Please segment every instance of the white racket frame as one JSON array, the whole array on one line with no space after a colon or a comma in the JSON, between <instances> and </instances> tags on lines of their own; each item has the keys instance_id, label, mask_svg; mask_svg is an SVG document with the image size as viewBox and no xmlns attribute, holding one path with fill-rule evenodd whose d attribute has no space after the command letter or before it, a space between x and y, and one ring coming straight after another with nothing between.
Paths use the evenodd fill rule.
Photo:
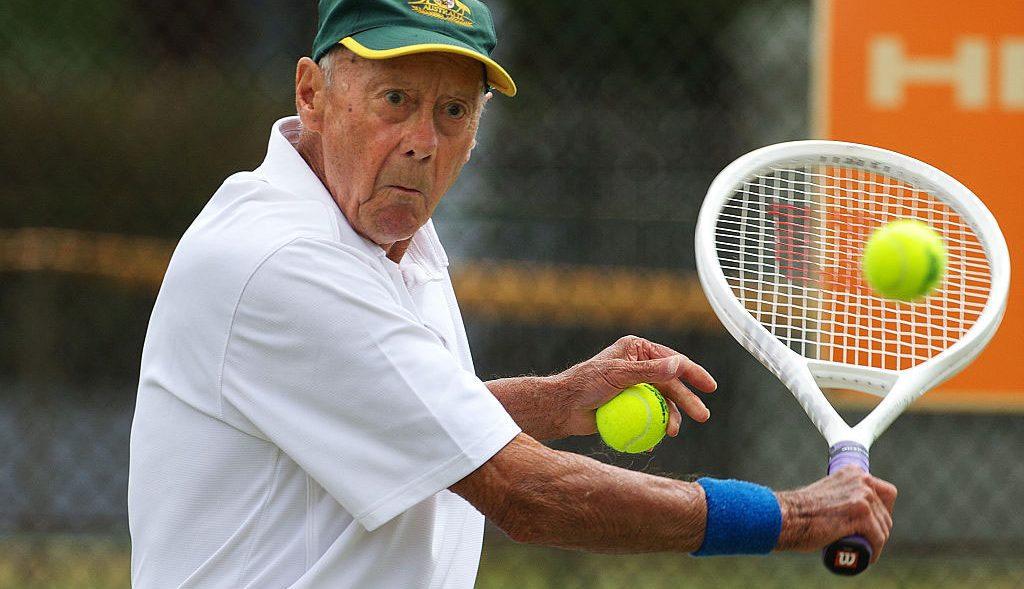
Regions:
<instances>
[{"instance_id":1,"label":"white racket frame","mask_svg":"<svg viewBox=\"0 0 1024 589\"><path fill-rule=\"evenodd\" d=\"M731 163L713 181L701 208L696 229L696 259L699 278L710 305L730 333L787 386L830 446L842 441L854 441L868 449L881 433L919 396L959 372L978 355L996 332L1004 312L1009 290L1010 265L1007 245L993 215L971 191L951 176L925 163L900 153L861 144L822 140L807 140L775 144L750 152ZM883 173L888 168L898 170L902 176L920 180L919 185L941 188L932 194L956 211L974 231L988 258L991 272L990 293L978 319L960 339L930 359L905 370L890 370L805 358L778 339L747 311L730 286L719 262L715 239L716 223L726 203L750 176L791 160L819 156L851 158ZM827 388L844 388L869 392L883 397L876 407L852 428L839 414L822 391Z\"/></svg>"}]
</instances>

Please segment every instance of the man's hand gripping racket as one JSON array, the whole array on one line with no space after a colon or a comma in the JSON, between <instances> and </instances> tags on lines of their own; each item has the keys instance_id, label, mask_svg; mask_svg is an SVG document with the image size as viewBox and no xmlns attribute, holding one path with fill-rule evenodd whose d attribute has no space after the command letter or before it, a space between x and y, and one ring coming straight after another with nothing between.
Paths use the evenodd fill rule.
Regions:
<instances>
[{"instance_id":1,"label":"man's hand gripping racket","mask_svg":"<svg viewBox=\"0 0 1024 589\"><path fill-rule=\"evenodd\" d=\"M712 183L700 212L696 234L696 260L701 283L710 304L729 332L788 387L829 445L829 474L850 463L868 472L870 445L917 397L961 370L978 355L994 334L1003 315L1008 293L1010 268L1007 247L995 219L976 196L955 179L929 165L897 153L864 145L827 141L800 141L768 146L741 157L724 169ZM880 298L865 282L860 266L864 244L872 230L898 219L918 219L942 235L947 251L947 270L939 287L925 298L909 303ZM837 541L824 550L825 565L836 574L855 575L867 568L872 548L862 536L850 536ZM822 389L851 389L882 397L876 407L854 427L847 424L826 398Z\"/></svg>"}]
</instances>

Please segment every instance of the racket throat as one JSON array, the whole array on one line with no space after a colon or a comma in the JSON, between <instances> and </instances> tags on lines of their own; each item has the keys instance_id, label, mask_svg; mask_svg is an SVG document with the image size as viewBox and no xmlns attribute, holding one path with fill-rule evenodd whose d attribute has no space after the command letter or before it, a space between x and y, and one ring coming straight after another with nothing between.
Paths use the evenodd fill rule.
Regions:
<instances>
[{"instance_id":1,"label":"racket throat","mask_svg":"<svg viewBox=\"0 0 1024 589\"><path fill-rule=\"evenodd\" d=\"M849 389L873 395L879 397L885 397L892 389L899 377L899 373L895 371L856 365L819 360L808 360L807 365L812 374L817 385L822 389Z\"/></svg>"}]
</instances>

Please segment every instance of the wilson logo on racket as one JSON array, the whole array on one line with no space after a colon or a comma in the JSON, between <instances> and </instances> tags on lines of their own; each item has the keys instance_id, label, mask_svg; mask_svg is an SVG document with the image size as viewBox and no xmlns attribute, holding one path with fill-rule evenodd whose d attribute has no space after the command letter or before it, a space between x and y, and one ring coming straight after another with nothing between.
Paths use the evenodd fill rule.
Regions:
<instances>
[{"instance_id":1,"label":"wilson logo on racket","mask_svg":"<svg viewBox=\"0 0 1024 589\"><path fill-rule=\"evenodd\" d=\"M858 562L858 553L854 551L840 551L836 553L835 564L836 568L846 568L853 569L857 568Z\"/></svg>"}]
</instances>

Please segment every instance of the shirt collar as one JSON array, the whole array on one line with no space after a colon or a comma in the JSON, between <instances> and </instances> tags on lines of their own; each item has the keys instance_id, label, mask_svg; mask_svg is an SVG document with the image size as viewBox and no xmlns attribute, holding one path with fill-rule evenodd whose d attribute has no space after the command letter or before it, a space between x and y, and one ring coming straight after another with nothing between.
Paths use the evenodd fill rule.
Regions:
<instances>
[{"instance_id":1,"label":"shirt collar","mask_svg":"<svg viewBox=\"0 0 1024 589\"><path fill-rule=\"evenodd\" d=\"M269 140L266 158L257 171L261 174L273 185L290 193L304 197L328 202L341 213L327 189L295 148L294 144L298 139L302 124L297 116L281 118L273 126Z\"/></svg>"}]
</instances>

